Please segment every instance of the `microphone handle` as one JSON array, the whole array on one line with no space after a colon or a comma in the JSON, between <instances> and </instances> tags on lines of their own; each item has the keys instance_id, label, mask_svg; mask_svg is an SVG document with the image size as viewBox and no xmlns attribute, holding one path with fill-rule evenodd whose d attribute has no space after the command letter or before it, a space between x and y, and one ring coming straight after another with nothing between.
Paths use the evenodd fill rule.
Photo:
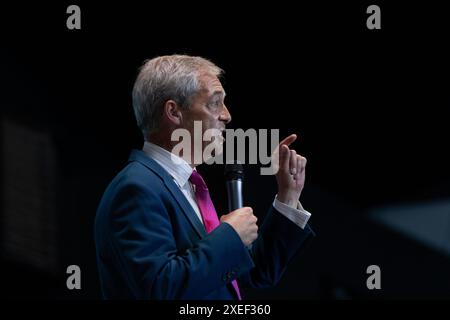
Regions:
<instances>
[{"instance_id":1,"label":"microphone handle","mask_svg":"<svg viewBox=\"0 0 450 320\"><path fill-rule=\"evenodd\" d=\"M226 182L227 187L228 201L228 207L230 212L243 207L243 183L242 179L233 179L235 180L230 180ZM252 244L251 244L247 247L248 251L252 249Z\"/></svg>"},{"instance_id":2,"label":"microphone handle","mask_svg":"<svg viewBox=\"0 0 450 320\"><path fill-rule=\"evenodd\" d=\"M243 181L240 179L237 179L233 180L227 181L226 186L227 184L228 204L229 212L230 212L243 207Z\"/></svg>"}]
</instances>

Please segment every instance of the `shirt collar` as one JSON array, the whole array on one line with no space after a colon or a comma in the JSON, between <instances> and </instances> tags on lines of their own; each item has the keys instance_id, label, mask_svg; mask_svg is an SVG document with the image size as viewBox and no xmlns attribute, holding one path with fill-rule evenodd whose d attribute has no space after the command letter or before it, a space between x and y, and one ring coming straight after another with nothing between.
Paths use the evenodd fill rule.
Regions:
<instances>
[{"instance_id":1,"label":"shirt collar","mask_svg":"<svg viewBox=\"0 0 450 320\"><path fill-rule=\"evenodd\" d=\"M143 150L145 154L154 160L166 170L174 179L180 187L183 187L189 179L192 173L193 169L185 160L157 145L147 141L144 142Z\"/></svg>"}]
</instances>

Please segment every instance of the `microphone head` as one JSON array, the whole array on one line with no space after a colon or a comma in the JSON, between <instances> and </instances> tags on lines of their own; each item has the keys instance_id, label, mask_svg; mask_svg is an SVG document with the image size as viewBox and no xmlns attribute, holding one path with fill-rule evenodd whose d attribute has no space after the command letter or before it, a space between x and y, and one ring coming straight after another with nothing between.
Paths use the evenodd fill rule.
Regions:
<instances>
[{"instance_id":1,"label":"microphone head","mask_svg":"<svg viewBox=\"0 0 450 320\"><path fill-rule=\"evenodd\" d=\"M244 178L244 174L243 167L241 163L231 163L229 164L225 164L225 168L224 172L226 180L243 180Z\"/></svg>"}]
</instances>

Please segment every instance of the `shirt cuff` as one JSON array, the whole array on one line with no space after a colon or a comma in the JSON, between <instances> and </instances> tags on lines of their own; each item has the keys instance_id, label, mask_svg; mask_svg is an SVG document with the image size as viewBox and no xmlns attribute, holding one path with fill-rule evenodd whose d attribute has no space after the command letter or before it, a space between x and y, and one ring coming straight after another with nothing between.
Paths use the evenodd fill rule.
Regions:
<instances>
[{"instance_id":1,"label":"shirt cuff","mask_svg":"<svg viewBox=\"0 0 450 320\"><path fill-rule=\"evenodd\" d=\"M287 218L300 227L300 228L304 229L310 217L311 217L311 213L305 210L304 209L299 201L297 203L297 207L295 208L285 204L279 201L276 196L273 203L273 207Z\"/></svg>"}]
</instances>

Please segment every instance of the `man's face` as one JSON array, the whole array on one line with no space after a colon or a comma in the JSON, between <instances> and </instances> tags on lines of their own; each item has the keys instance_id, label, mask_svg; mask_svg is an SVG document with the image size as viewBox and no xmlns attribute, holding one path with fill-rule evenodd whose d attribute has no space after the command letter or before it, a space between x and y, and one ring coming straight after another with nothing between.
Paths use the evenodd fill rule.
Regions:
<instances>
[{"instance_id":1,"label":"man's face","mask_svg":"<svg viewBox=\"0 0 450 320\"><path fill-rule=\"evenodd\" d=\"M188 110L183 110L183 127L189 131L191 135L191 147L193 151L195 150L194 143L201 144L201 149L202 155L206 147L210 145L215 147L211 155L216 156L222 152L223 139L222 134L224 132L226 124L231 121L231 116L227 108L224 103L225 92L218 78L208 74L204 74L199 77L202 89L191 102L191 106ZM194 121L201 121L201 138L199 134L195 135ZM195 164L199 164L197 160ZM200 125L197 122L197 127Z\"/></svg>"}]
</instances>

